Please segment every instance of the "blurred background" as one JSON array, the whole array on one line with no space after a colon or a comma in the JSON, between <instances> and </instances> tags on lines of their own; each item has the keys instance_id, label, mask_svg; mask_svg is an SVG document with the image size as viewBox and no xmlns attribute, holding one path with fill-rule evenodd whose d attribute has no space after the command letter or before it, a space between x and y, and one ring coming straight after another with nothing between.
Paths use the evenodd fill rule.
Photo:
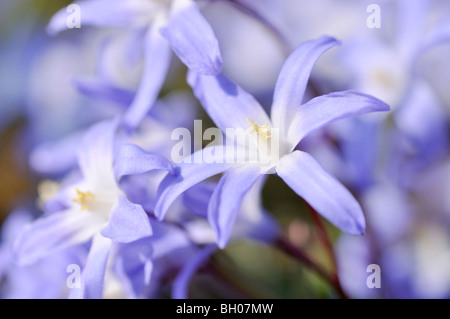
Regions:
<instances>
[{"instance_id":1,"label":"blurred background","mask_svg":"<svg viewBox=\"0 0 450 319\"><path fill-rule=\"evenodd\" d=\"M32 65L34 58L38 56L40 49L45 41L49 39L45 32L45 26L48 20L64 3L57 3L53 1L19 1L15 2L7 1L2 1L0 8L1 19L0 26L1 59L0 92L1 101L0 122L1 141L0 158L1 168L0 211L1 221L17 205L22 201L26 201L36 196L36 180L29 168L28 163L29 148L24 140L24 133L27 129L28 121L26 115L28 103L28 98L26 93L32 71ZM71 2L66 0L66 4Z\"/></svg>"}]
</instances>

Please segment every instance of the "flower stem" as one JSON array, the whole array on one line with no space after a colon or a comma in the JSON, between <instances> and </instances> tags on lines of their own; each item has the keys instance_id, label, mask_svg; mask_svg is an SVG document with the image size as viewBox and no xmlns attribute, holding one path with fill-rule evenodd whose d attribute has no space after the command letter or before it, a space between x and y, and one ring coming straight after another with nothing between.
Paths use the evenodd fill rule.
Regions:
<instances>
[{"instance_id":1,"label":"flower stem","mask_svg":"<svg viewBox=\"0 0 450 319\"><path fill-rule=\"evenodd\" d=\"M285 238L280 236L276 241L276 246L283 251L292 257L293 257L305 265L313 270L318 274L333 287L340 296L344 299L348 299L347 295L346 295L341 286L337 276L335 274L331 275L326 271L317 263L310 258L305 252L299 248L293 245Z\"/></svg>"},{"instance_id":2,"label":"flower stem","mask_svg":"<svg viewBox=\"0 0 450 319\"><path fill-rule=\"evenodd\" d=\"M342 289L339 277L337 274L338 269L337 266L336 257L334 253L332 245L326 230L320 217L316 210L306 203L312 219L318 231L319 237L323 245L327 251L329 258L333 266L333 272L331 275L332 279L336 282L337 286L342 290Z\"/></svg>"}]
</instances>

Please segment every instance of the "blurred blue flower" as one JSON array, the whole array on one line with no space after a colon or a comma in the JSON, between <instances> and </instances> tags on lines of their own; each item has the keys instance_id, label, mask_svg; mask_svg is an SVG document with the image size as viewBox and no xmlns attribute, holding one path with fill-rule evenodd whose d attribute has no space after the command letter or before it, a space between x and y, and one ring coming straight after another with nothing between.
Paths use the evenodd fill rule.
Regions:
<instances>
[{"instance_id":1,"label":"blurred blue flower","mask_svg":"<svg viewBox=\"0 0 450 319\"><path fill-rule=\"evenodd\" d=\"M136 127L152 106L157 98L169 68L171 57L170 47L189 68L201 74L216 74L220 72L222 67L222 60L218 43L211 27L201 14L196 3L191 0L176 0L167 2L131 0L86 0L73 3L80 7L81 19L82 26L119 27L132 29L145 37L143 49L145 56L145 64L142 78L137 92L124 118L125 123L132 128ZM48 26L48 33L54 34L67 29L67 20L68 16L66 9L62 9L53 17ZM108 92L112 90L102 85L96 89ZM140 50L139 45L132 50Z\"/></svg>"},{"instance_id":2,"label":"blurred blue flower","mask_svg":"<svg viewBox=\"0 0 450 319\"><path fill-rule=\"evenodd\" d=\"M0 278L4 283L0 289L0 298L5 299L58 299L67 297L69 291L66 282L68 275L66 271L68 265L73 264L83 264L87 250L80 246L51 254L31 265L21 266L16 264L14 256L13 244L17 235L21 232L23 228L33 220L33 215L28 209L15 209L9 216L2 226L0 246Z\"/></svg>"}]
</instances>

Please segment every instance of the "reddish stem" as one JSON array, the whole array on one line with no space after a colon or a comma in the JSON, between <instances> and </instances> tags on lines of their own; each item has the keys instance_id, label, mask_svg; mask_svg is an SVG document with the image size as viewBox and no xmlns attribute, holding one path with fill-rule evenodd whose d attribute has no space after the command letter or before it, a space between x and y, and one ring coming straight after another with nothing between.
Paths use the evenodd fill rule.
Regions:
<instances>
[{"instance_id":1,"label":"reddish stem","mask_svg":"<svg viewBox=\"0 0 450 319\"><path fill-rule=\"evenodd\" d=\"M347 297L341 286L337 276L334 274L330 276L321 266L314 261L305 253L299 248L293 245L286 239L280 236L276 241L276 246L289 255L293 257L313 270L329 283L343 299L347 299Z\"/></svg>"}]
</instances>

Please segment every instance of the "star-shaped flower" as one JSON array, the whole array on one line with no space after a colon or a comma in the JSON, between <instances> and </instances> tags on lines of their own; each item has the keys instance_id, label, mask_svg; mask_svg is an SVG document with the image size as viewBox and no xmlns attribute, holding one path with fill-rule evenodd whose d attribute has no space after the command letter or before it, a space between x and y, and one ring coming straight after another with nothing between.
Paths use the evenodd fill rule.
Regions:
<instances>
[{"instance_id":1,"label":"star-shaped flower","mask_svg":"<svg viewBox=\"0 0 450 319\"><path fill-rule=\"evenodd\" d=\"M292 53L283 66L276 85L270 118L256 100L249 94L222 75L207 76L192 72L188 76L188 81L206 111L216 124L225 134L229 128L242 130L253 136L255 132L259 133L256 146L260 150L261 145L265 147L276 138L278 150L268 158L263 156L258 157L259 161L238 162L226 157L215 161L210 159L220 154L229 153L221 145L204 148L182 161L177 168L178 174L168 174L160 187L160 197L155 209L156 215L162 219L173 201L184 191L203 180L217 174L225 172L214 191L209 203L208 218L215 231L219 247L224 247L229 239L234 222L245 194L264 173L275 173L285 181L298 195L302 197L319 213L342 230L351 234L363 234L365 229L365 219L360 205L352 195L340 182L323 170L316 160L310 155L296 148L299 142L311 132L333 121L370 112L389 111L389 106L374 97L353 91L338 92L314 98L302 105L309 76L315 62L325 51L339 43L331 37L323 36L319 38L303 43ZM246 152L255 147L254 143L243 150ZM203 163L198 163L198 158L203 158Z\"/></svg>"}]
</instances>

